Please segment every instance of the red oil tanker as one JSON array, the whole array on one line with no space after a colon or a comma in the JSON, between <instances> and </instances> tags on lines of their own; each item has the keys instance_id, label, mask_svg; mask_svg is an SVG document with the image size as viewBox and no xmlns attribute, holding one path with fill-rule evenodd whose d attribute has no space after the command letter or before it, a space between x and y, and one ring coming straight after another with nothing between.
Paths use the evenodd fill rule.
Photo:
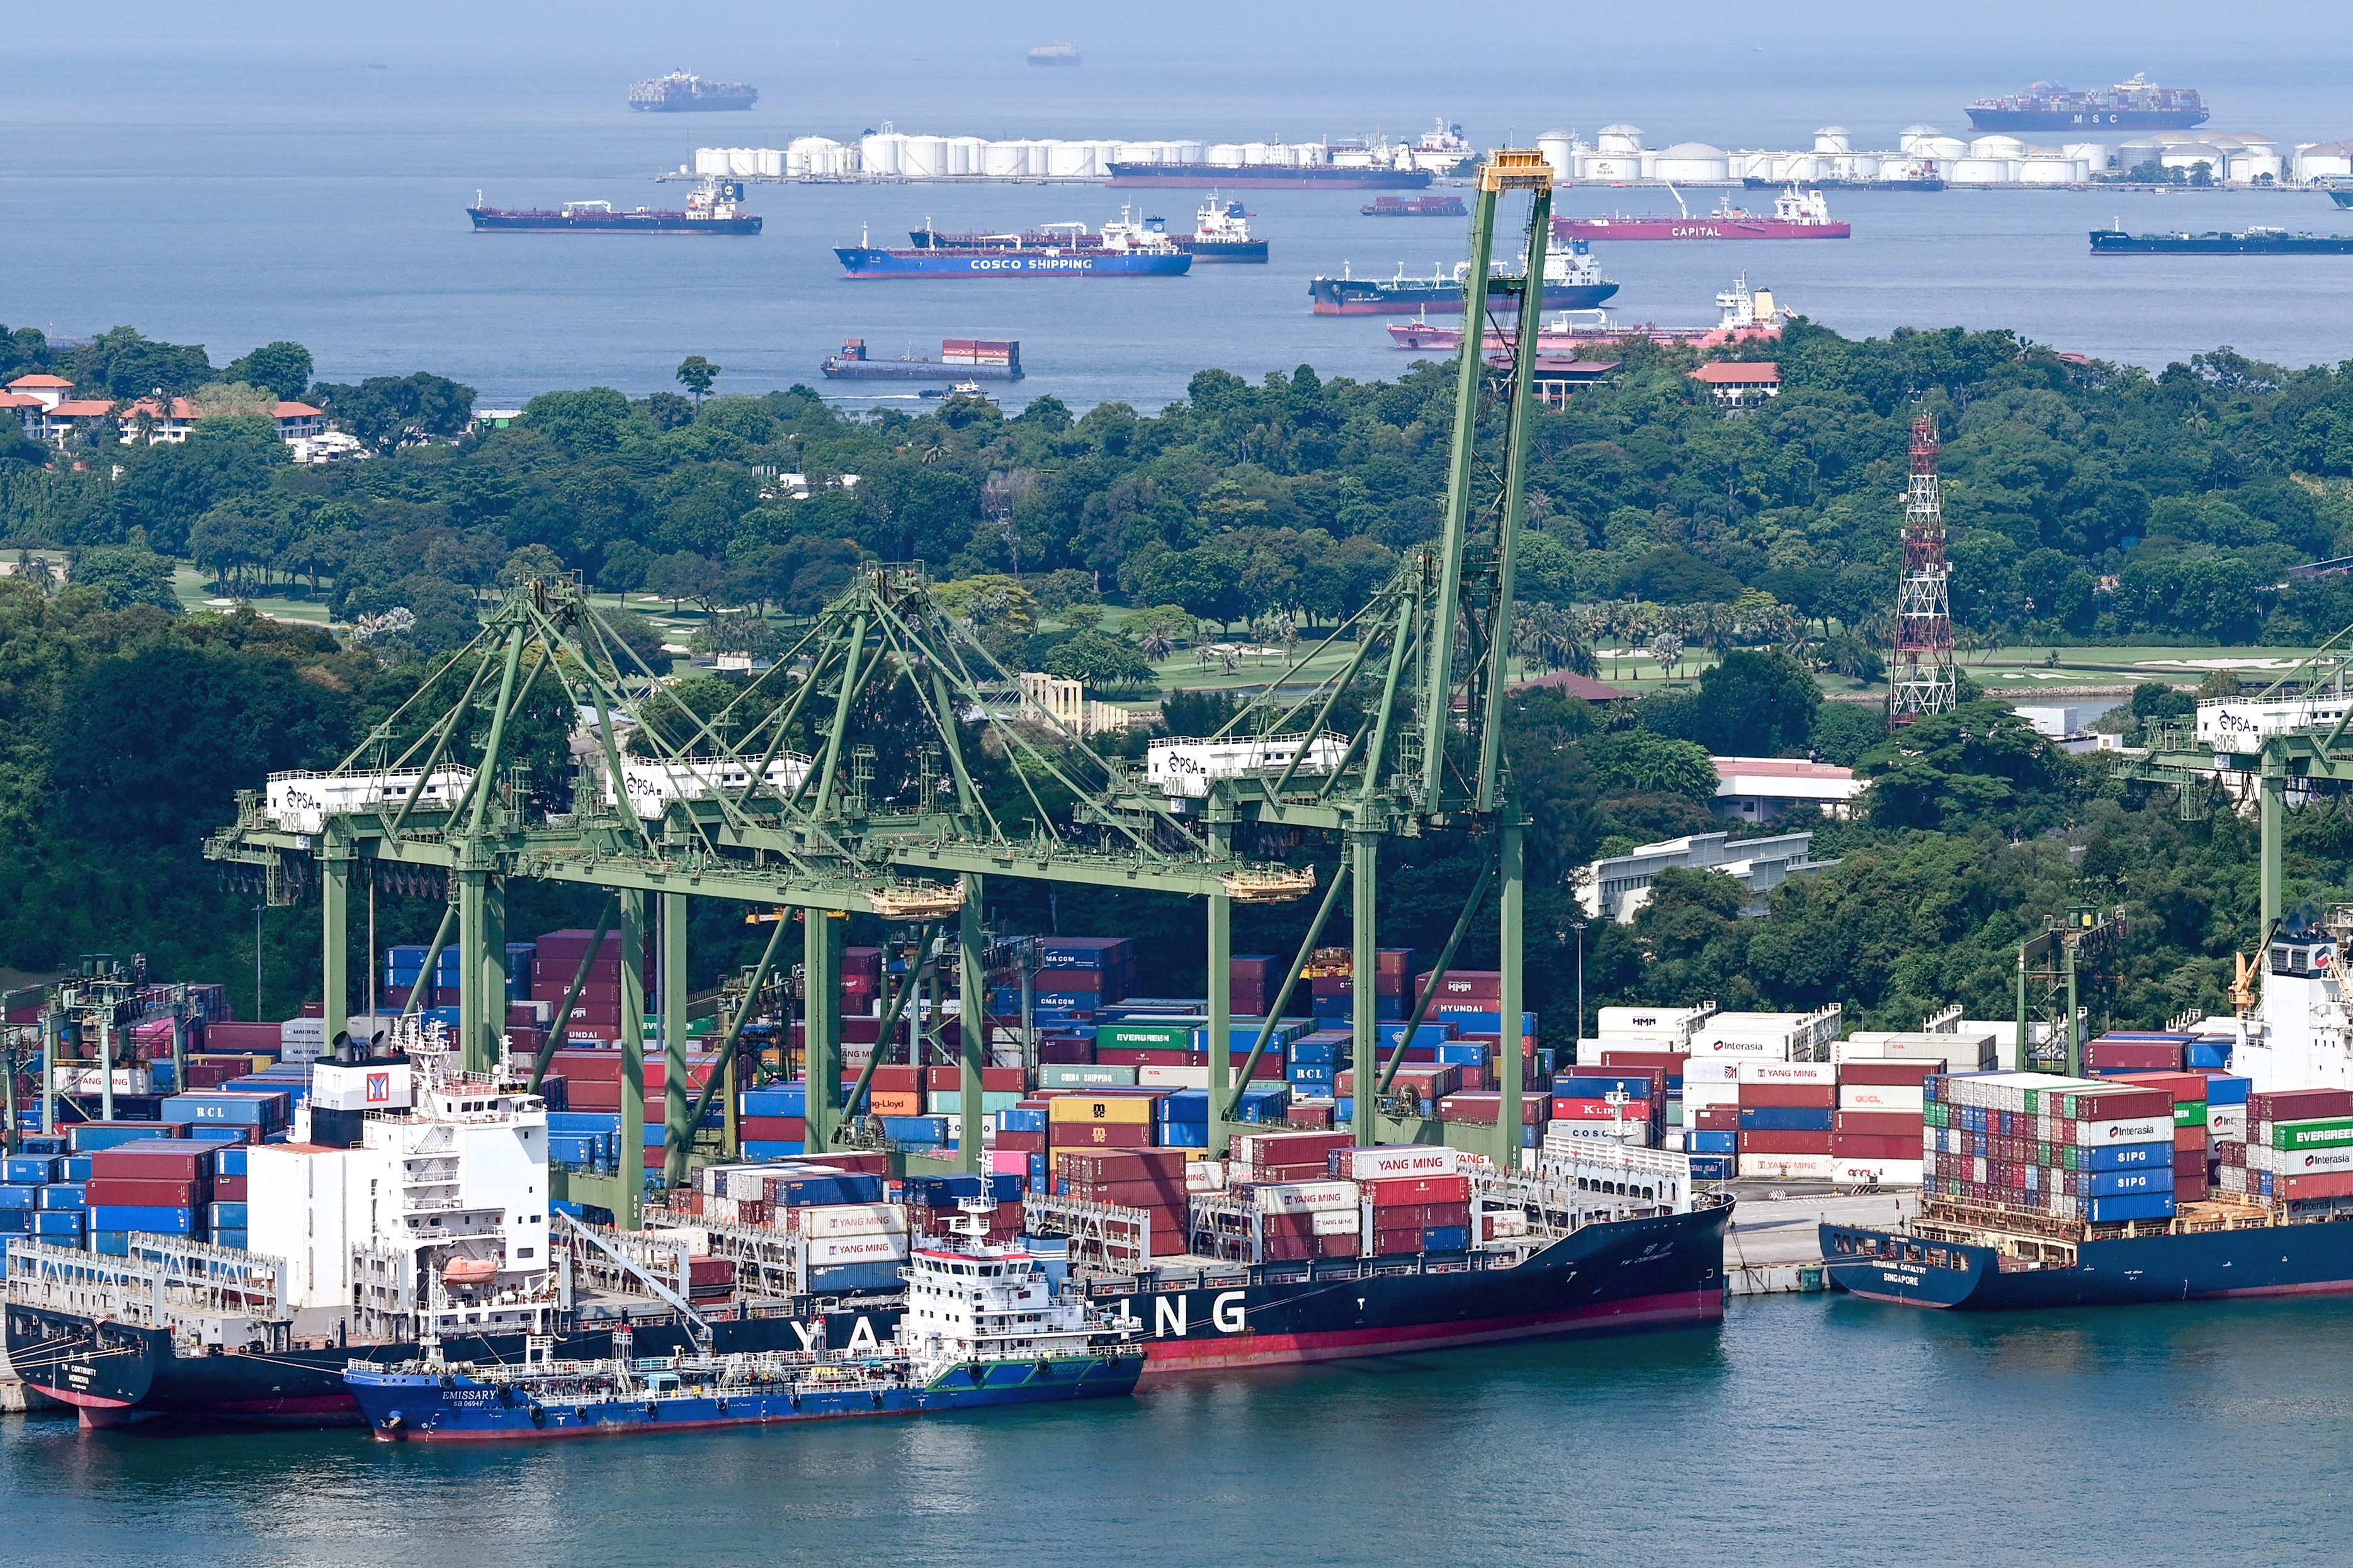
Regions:
<instances>
[{"instance_id":1,"label":"red oil tanker","mask_svg":"<svg viewBox=\"0 0 2353 1568\"><path fill-rule=\"evenodd\" d=\"M1677 215L1555 216L1552 232L1559 238L1587 240L1688 240L1842 239L1852 236L1850 224L1830 218L1825 199L1819 190L1800 192L1793 186L1777 198L1773 215L1768 217L1732 206L1727 196L1715 212L1693 217L1686 210Z\"/></svg>"}]
</instances>

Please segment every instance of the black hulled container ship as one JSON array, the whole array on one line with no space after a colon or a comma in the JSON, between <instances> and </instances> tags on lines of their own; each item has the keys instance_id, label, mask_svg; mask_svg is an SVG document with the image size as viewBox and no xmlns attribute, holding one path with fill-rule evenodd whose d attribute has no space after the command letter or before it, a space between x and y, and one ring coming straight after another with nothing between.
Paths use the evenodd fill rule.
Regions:
<instances>
[{"instance_id":1,"label":"black hulled container ship","mask_svg":"<svg viewBox=\"0 0 2353 1568\"><path fill-rule=\"evenodd\" d=\"M1967 110L1972 127L1985 132L2032 132L2186 130L2203 124L2210 113L2197 89L2161 88L2137 74L2121 84L2095 91L2074 91L2052 82L2037 82L2021 93L1976 100Z\"/></svg>"},{"instance_id":2,"label":"black hulled container ship","mask_svg":"<svg viewBox=\"0 0 2353 1568\"><path fill-rule=\"evenodd\" d=\"M2255 226L2242 231L2221 231L2133 234L2117 229L2093 230L2090 234L2090 249L2094 255L2353 255L2353 234L2296 233L2275 227Z\"/></svg>"},{"instance_id":3,"label":"black hulled container ship","mask_svg":"<svg viewBox=\"0 0 2353 1568\"><path fill-rule=\"evenodd\" d=\"M689 195L684 209L618 208L602 200L565 203L559 209L509 209L487 205L478 192L477 203L467 209L475 232L515 232L661 235L754 236L762 231L763 218L742 211L743 187L739 183L706 177Z\"/></svg>"}]
</instances>

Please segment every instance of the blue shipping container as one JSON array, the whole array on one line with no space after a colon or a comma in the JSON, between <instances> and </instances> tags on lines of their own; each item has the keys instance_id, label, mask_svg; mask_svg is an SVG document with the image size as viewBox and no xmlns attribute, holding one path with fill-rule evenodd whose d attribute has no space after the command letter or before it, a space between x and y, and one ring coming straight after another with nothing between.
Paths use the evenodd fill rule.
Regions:
<instances>
[{"instance_id":1,"label":"blue shipping container","mask_svg":"<svg viewBox=\"0 0 2353 1568\"><path fill-rule=\"evenodd\" d=\"M1740 1128L1745 1131L1828 1131L1833 1128L1836 1111L1829 1108L1745 1107L1739 1112Z\"/></svg>"},{"instance_id":2,"label":"blue shipping container","mask_svg":"<svg viewBox=\"0 0 2353 1568\"><path fill-rule=\"evenodd\" d=\"M55 1157L16 1155L0 1162L0 1181L17 1185L41 1185L55 1182L59 1178Z\"/></svg>"},{"instance_id":3,"label":"blue shipping container","mask_svg":"<svg viewBox=\"0 0 2353 1568\"><path fill-rule=\"evenodd\" d=\"M196 1209L140 1205L101 1205L90 1208L90 1225L94 1230L150 1233L169 1236L193 1236L197 1234Z\"/></svg>"},{"instance_id":4,"label":"blue shipping container","mask_svg":"<svg viewBox=\"0 0 2353 1568\"><path fill-rule=\"evenodd\" d=\"M85 1189L81 1184L58 1184L40 1188L37 1208L46 1211L79 1211L86 1208Z\"/></svg>"},{"instance_id":5,"label":"blue shipping container","mask_svg":"<svg viewBox=\"0 0 2353 1568\"><path fill-rule=\"evenodd\" d=\"M774 1085L743 1091L740 1097L741 1115L761 1117L805 1117L807 1101L806 1082Z\"/></svg>"},{"instance_id":6,"label":"blue shipping container","mask_svg":"<svg viewBox=\"0 0 2353 1568\"><path fill-rule=\"evenodd\" d=\"M2082 1190L2085 1196L2094 1199L2140 1194L2170 1194L2174 1187L2174 1172L2168 1166L2145 1169L2084 1173Z\"/></svg>"},{"instance_id":7,"label":"blue shipping container","mask_svg":"<svg viewBox=\"0 0 2353 1568\"><path fill-rule=\"evenodd\" d=\"M805 1141L745 1141L742 1146L744 1158L754 1163L766 1163L799 1156L807 1152Z\"/></svg>"},{"instance_id":8,"label":"blue shipping container","mask_svg":"<svg viewBox=\"0 0 2353 1568\"><path fill-rule=\"evenodd\" d=\"M1458 1252L1467 1250L1469 1244L1469 1230L1467 1226L1445 1226L1427 1229L1424 1233L1423 1242L1425 1250L1432 1252Z\"/></svg>"},{"instance_id":9,"label":"blue shipping container","mask_svg":"<svg viewBox=\"0 0 2353 1568\"><path fill-rule=\"evenodd\" d=\"M120 1257L128 1257L130 1237L128 1233L93 1230L90 1234L90 1249L96 1253Z\"/></svg>"},{"instance_id":10,"label":"blue shipping container","mask_svg":"<svg viewBox=\"0 0 2353 1568\"><path fill-rule=\"evenodd\" d=\"M33 1234L36 1239L51 1242L65 1242L79 1245L86 1234L87 1216L81 1210L44 1212L35 1215Z\"/></svg>"},{"instance_id":11,"label":"blue shipping container","mask_svg":"<svg viewBox=\"0 0 2353 1568\"><path fill-rule=\"evenodd\" d=\"M30 1211L39 1206L38 1200L39 1188L32 1185L0 1186L0 1210L18 1210Z\"/></svg>"},{"instance_id":12,"label":"blue shipping container","mask_svg":"<svg viewBox=\"0 0 2353 1568\"><path fill-rule=\"evenodd\" d=\"M2113 1223L2171 1217L2176 1209L2172 1193L2166 1192L2090 1198L2086 1201L2087 1219L2095 1224Z\"/></svg>"},{"instance_id":13,"label":"blue shipping container","mask_svg":"<svg viewBox=\"0 0 2353 1568\"><path fill-rule=\"evenodd\" d=\"M2172 1163L2174 1149L2170 1141L2155 1142L2089 1148L2084 1151L2080 1168L2088 1172L2108 1172L2159 1166L2169 1168Z\"/></svg>"},{"instance_id":14,"label":"blue shipping container","mask_svg":"<svg viewBox=\"0 0 2353 1568\"><path fill-rule=\"evenodd\" d=\"M1685 1134L1689 1151L1695 1154L1734 1154L1736 1151L1736 1132L1729 1130L1694 1130Z\"/></svg>"}]
</instances>

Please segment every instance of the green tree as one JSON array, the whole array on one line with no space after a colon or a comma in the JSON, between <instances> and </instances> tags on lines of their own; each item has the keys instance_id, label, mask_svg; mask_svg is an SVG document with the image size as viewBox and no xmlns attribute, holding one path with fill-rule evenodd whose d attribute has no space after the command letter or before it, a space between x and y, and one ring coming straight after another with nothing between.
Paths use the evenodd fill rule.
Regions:
<instances>
[{"instance_id":1,"label":"green tree","mask_svg":"<svg viewBox=\"0 0 2353 1568\"><path fill-rule=\"evenodd\" d=\"M2022 719L1997 701L1978 701L1922 719L1862 756L1856 772L1871 783L1866 797L1870 819L1882 827L1955 831L1985 822L2013 833L2037 832L2083 791L2080 772Z\"/></svg>"},{"instance_id":2,"label":"green tree","mask_svg":"<svg viewBox=\"0 0 2353 1568\"><path fill-rule=\"evenodd\" d=\"M1079 631L1057 642L1038 662L1043 673L1082 681L1090 686L1116 687L1147 684L1153 680L1152 666L1136 646L1124 637L1098 630Z\"/></svg>"},{"instance_id":3,"label":"green tree","mask_svg":"<svg viewBox=\"0 0 2353 1568\"><path fill-rule=\"evenodd\" d=\"M698 405L710 394L721 368L701 354L694 354L687 357L678 367L674 378L685 388Z\"/></svg>"},{"instance_id":4,"label":"green tree","mask_svg":"<svg viewBox=\"0 0 2353 1568\"><path fill-rule=\"evenodd\" d=\"M1631 793L1674 795L1703 804L1713 798L1720 781L1706 749L1687 741L1672 739L1644 729L1630 729L1592 736L1584 742L1583 749L1595 785L1605 794Z\"/></svg>"},{"instance_id":5,"label":"green tree","mask_svg":"<svg viewBox=\"0 0 2353 1568\"><path fill-rule=\"evenodd\" d=\"M83 552L71 563L67 589L93 595L104 609L119 611L133 605L149 605L177 615L182 607L172 587L172 563L164 557L146 549L124 546L98 548Z\"/></svg>"},{"instance_id":6,"label":"green tree","mask_svg":"<svg viewBox=\"0 0 2353 1568\"><path fill-rule=\"evenodd\" d=\"M309 389L313 371L312 356L303 345L287 340L269 342L231 363L223 373L227 380L248 384L264 389L279 399L300 400Z\"/></svg>"}]
</instances>

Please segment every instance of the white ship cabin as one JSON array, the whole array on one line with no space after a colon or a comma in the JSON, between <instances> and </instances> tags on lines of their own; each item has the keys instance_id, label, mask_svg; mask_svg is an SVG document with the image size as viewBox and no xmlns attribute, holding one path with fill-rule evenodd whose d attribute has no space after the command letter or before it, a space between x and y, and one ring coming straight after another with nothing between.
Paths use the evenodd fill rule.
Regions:
<instances>
[{"instance_id":1,"label":"white ship cabin","mask_svg":"<svg viewBox=\"0 0 2353 1568\"><path fill-rule=\"evenodd\" d=\"M915 1249L903 1274L907 1283L907 1307L897 1331L902 1351L916 1361L949 1363L976 1358L1009 1359L1084 1351L1094 1336L1083 1300L1061 1300L1035 1256L1022 1250L951 1244Z\"/></svg>"},{"instance_id":2,"label":"white ship cabin","mask_svg":"<svg viewBox=\"0 0 2353 1568\"><path fill-rule=\"evenodd\" d=\"M1280 773L1298 758L1294 776L1325 776L1338 770L1349 748L1343 738L1330 733L1312 738L1303 735L1223 740L1175 740L1152 742L1147 749L1147 783L1169 798L1206 798L1211 782Z\"/></svg>"},{"instance_id":3,"label":"white ship cabin","mask_svg":"<svg viewBox=\"0 0 2353 1568\"><path fill-rule=\"evenodd\" d=\"M271 774L265 784L264 811L270 821L281 829L300 833L321 833L328 816L377 809L396 810L416 792L415 810L451 810L462 800L472 784L476 770L460 766L438 767L427 778L420 768L344 773L290 771Z\"/></svg>"},{"instance_id":4,"label":"white ship cabin","mask_svg":"<svg viewBox=\"0 0 2353 1568\"><path fill-rule=\"evenodd\" d=\"M709 799L722 793L738 796L753 783L749 764L739 760L686 758L674 761L624 759L622 765L624 785L638 817L649 821L660 818L674 801ZM772 760L762 773L768 789L786 796L799 787L813 765L810 758L789 752ZM607 806L618 805L609 773L605 783L604 796Z\"/></svg>"},{"instance_id":5,"label":"white ship cabin","mask_svg":"<svg viewBox=\"0 0 2353 1568\"><path fill-rule=\"evenodd\" d=\"M2218 752L2251 754L2260 750L2262 742L2272 736L2305 730L2333 728L2353 711L2353 693L2314 691L2289 698L2263 700L2242 698L2200 700L2196 716L2197 741Z\"/></svg>"}]
</instances>

